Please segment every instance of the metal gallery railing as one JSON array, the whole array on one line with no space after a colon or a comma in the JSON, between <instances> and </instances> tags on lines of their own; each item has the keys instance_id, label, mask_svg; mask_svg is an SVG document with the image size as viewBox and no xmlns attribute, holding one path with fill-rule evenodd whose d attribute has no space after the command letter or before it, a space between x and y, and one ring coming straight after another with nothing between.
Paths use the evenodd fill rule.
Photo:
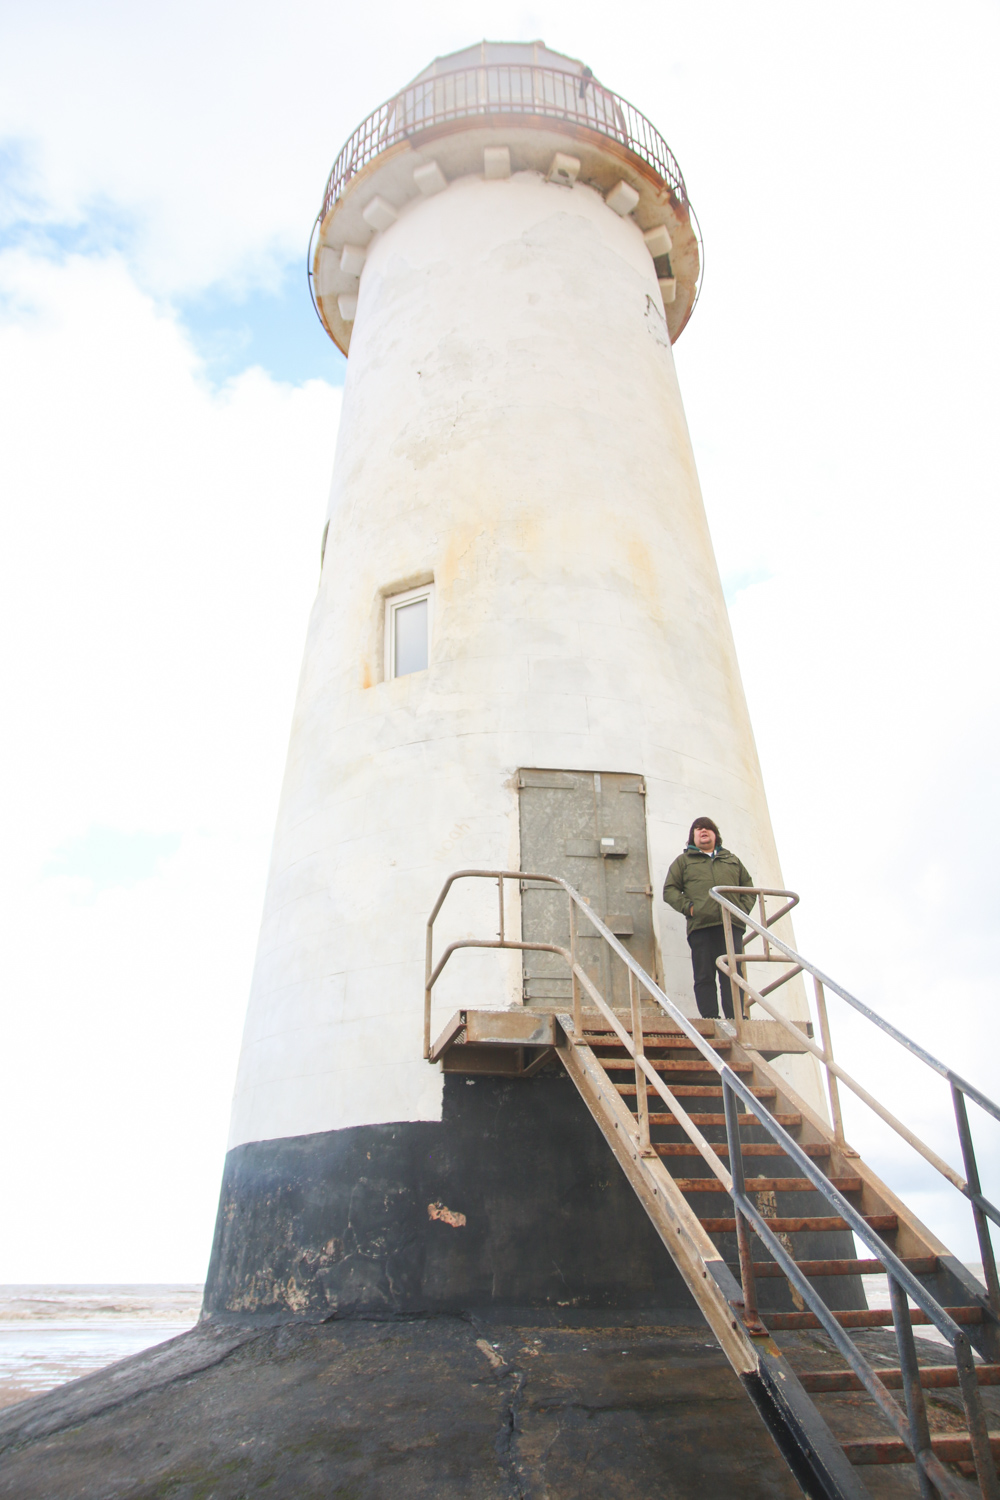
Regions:
<instances>
[{"instance_id":1,"label":"metal gallery railing","mask_svg":"<svg viewBox=\"0 0 1000 1500\"><path fill-rule=\"evenodd\" d=\"M572 1026L576 1039L583 1040L582 994L586 994L634 1062L637 1085L636 1147L645 1155L651 1152L647 1100L650 1087L663 1101L733 1201L745 1323L750 1332L766 1332L758 1311L750 1236L751 1227L915 1460L922 1494L964 1500L969 1490L949 1472L933 1451L907 1299L911 1300L943 1337L954 1358L980 1494L987 1500L995 1500L1000 1493L970 1338L823 1172L627 950L575 889L559 877L504 870L465 869L453 873L445 883L427 922L424 1015L425 1056L429 1056L433 989L453 954L464 947L555 952L568 964L572 981L573 1007ZM906 1407L900 1406L875 1369L847 1333L746 1190L739 1127L739 1106L758 1123L886 1270ZM642 1013L642 992L675 1024L719 1078L722 1090L730 1172L645 1054ZM569 947L507 939L503 892L506 881L557 886L567 894L569 913ZM434 924L454 883L462 878L497 881L500 923L497 939L461 938L449 944L436 965L433 959ZM631 1029L622 1023L577 958L577 926L581 915L628 971ZM746 918L742 908L735 908L719 891L715 893L740 919ZM795 963L808 964L784 944L779 944ZM805 1033L778 1015L801 1042ZM771 943L779 942L765 926L762 935ZM733 966L740 989L748 988Z\"/></svg>"},{"instance_id":2,"label":"metal gallery railing","mask_svg":"<svg viewBox=\"0 0 1000 1500\"><path fill-rule=\"evenodd\" d=\"M727 950L717 963L741 995L736 1021L738 1035L748 1003L758 1003L770 1017L795 1034L799 1042L823 1064L835 1138L842 1147L845 1143L839 1084L843 1084L970 1201L991 1307L1000 1316L1000 1284L988 1221L1000 1225L1000 1210L983 1195L966 1101L971 1098L983 1111L1000 1123L1000 1106L851 994L769 929L799 902L796 893L782 890L757 890L762 920L750 916L732 899L743 888L719 886L711 892L722 908ZM829 990L949 1084L965 1171L965 1179L836 1062L834 1056L825 991ZM818 1045L765 997L777 987L803 971L812 977L822 1045ZM771 983L758 989L748 981L747 965L764 963L788 963L792 966ZM745 924L761 942L761 949L737 951L733 925L734 919ZM785 898L785 904L768 918L765 908L765 896Z\"/></svg>"},{"instance_id":3,"label":"metal gallery railing","mask_svg":"<svg viewBox=\"0 0 1000 1500\"><path fill-rule=\"evenodd\" d=\"M590 130L625 148L655 173L670 190L679 206L688 203L685 185L675 157L651 122L627 101L584 74L540 66L502 63L458 69L415 82L383 103L357 127L339 153L327 183L320 218L325 218L352 177L379 155L400 141L412 139L425 131L465 121L487 123L492 120L559 123Z\"/></svg>"}]
</instances>

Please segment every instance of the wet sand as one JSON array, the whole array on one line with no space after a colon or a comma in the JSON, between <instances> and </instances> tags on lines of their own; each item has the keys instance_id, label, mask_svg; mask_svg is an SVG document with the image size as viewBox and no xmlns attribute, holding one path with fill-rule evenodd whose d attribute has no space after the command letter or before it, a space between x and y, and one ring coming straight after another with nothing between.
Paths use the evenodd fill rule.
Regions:
<instances>
[{"instance_id":1,"label":"wet sand","mask_svg":"<svg viewBox=\"0 0 1000 1500\"><path fill-rule=\"evenodd\" d=\"M0 1408L40 1394L169 1339L195 1325L200 1311L202 1287L194 1284L146 1285L12 1285L0 1286Z\"/></svg>"},{"instance_id":2,"label":"wet sand","mask_svg":"<svg viewBox=\"0 0 1000 1500\"><path fill-rule=\"evenodd\" d=\"M889 1309L890 1303L887 1277L883 1274L862 1276L862 1280L869 1309ZM936 1328L924 1325L920 1330L920 1338L948 1347L946 1339ZM965 1262L966 1267L980 1283L985 1283L982 1262ZM865 1255L869 1253L865 1246L859 1246L859 1254Z\"/></svg>"}]
</instances>

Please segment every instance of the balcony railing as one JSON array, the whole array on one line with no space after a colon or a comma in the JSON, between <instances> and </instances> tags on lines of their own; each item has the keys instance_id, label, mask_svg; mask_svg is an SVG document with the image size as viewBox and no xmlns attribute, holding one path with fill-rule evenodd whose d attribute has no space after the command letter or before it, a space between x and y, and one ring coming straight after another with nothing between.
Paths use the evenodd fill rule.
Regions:
<instances>
[{"instance_id":1,"label":"balcony railing","mask_svg":"<svg viewBox=\"0 0 1000 1500\"><path fill-rule=\"evenodd\" d=\"M420 135L423 131L464 120L549 120L586 128L622 146L651 168L670 190L678 204L688 204L682 175L671 150L650 122L628 102L585 75L532 65L497 64L448 72L416 82L377 108L354 132L338 155L326 187L321 217L326 215L342 194L348 182L372 160L397 143Z\"/></svg>"}]
</instances>

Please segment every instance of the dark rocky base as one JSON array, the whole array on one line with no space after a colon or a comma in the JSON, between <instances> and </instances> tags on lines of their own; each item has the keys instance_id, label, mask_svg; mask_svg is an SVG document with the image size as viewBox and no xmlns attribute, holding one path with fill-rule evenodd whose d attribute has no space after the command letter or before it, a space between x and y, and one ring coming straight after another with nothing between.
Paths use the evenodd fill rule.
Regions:
<instances>
[{"instance_id":1,"label":"dark rocky base","mask_svg":"<svg viewBox=\"0 0 1000 1500\"><path fill-rule=\"evenodd\" d=\"M0 1500L348 1500L697 1500L791 1500L800 1493L751 1404L705 1326L558 1327L490 1321L468 1314L388 1321L293 1322L269 1328L207 1324L116 1366L0 1412ZM841 1439L887 1432L864 1394L819 1398L824 1417ZM826 1335L780 1332L776 1339L798 1370L830 1368L839 1364ZM920 1494L912 1464L861 1470L873 1500L902 1500ZM961 1430L965 1423L957 1390L928 1393L934 1430ZM892 1332L869 1329L856 1338L875 1365L897 1363ZM991 1428L1000 1421L1000 1388L983 1390ZM917 1339L922 1363L940 1363L942 1348Z\"/></svg>"},{"instance_id":2,"label":"dark rocky base","mask_svg":"<svg viewBox=\"0 0 1000 1500\"><path fill-rule=\"evenodd\" d=\"M552 1328L486 1324L469 1315L389 1322L351 1321L244 1329L209 1324L102 1372L0 1413L0 1496L26 1500L329 1500L459 1500L699 1500L732 1495L745 1500L789 1500L799 1492L747 1397L705 1328Z\"/></svg>"}]
</instances>

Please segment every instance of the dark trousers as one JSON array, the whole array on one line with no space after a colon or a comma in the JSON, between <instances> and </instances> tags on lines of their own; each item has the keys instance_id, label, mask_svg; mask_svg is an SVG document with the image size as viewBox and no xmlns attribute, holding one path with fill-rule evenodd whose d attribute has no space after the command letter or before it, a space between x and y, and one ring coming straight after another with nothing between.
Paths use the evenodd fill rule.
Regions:
<instances>
[{"instance_id":1,"label":"dark trousers","mask_svg":"<svg viewBox=\"0 0 1000 1500\"><path fill-rule=\"evenodd\" d=\"M716 966L716 959L726 953L725 931L722 923L695 930L687 936L691 948L696 1002L701 1016L707 1018L719 1016L716 983L722 1000L723 1014L730 1020L734 1018L732 987L728 979ZM736 953L743 952L742 933L733 927L733 946Z\"/></svg>"}]
</instances>

